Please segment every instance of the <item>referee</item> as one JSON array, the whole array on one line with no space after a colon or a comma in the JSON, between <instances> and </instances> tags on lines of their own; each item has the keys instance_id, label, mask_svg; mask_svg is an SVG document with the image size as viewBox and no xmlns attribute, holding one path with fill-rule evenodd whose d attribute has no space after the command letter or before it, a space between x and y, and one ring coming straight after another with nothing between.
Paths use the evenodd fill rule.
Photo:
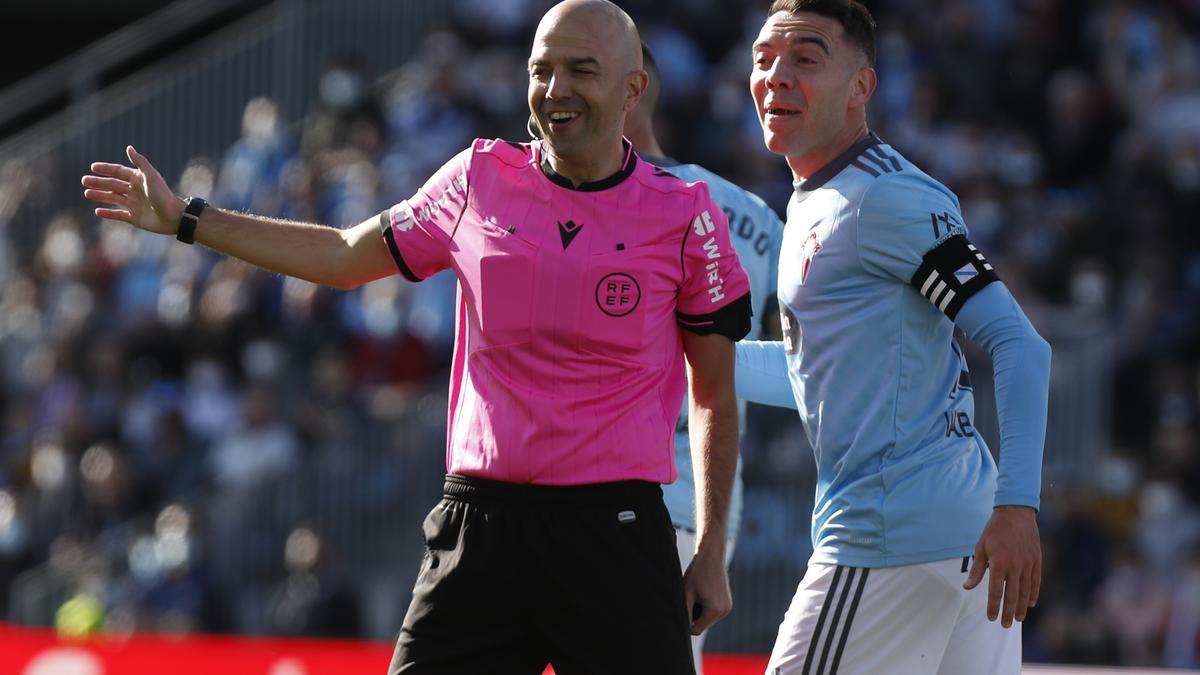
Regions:
<instances>
[{"instance_id":1,"label":"referee","mask_svg":"<svg viewBox=\"0 0 1200 675\"><path fill-rule=\"evenodd\" d=\"M726 218L703 185L686 183L639 159L622 135L625 114L635 107L647 85L637 30L628 15L607 0L567 0L550 9L537 27L529 63L529 106L542 140L528 144L480 139L451 159L412 197L348 231L229 212L175 196L147 158L127 147L132 166L96 162L83 181L85 197L102 204L96 215L206 246L272 271L340 288L351 288L398 272L414 283L449 267L458 277L457 327L449 399L445 494L422 526L427 548L389 674L538 675L551 662L559 674L694 673L688 633L699 633L732 609L725 568L726 520L736 461L737 416L733 385L734 344L750 327L748 282L731 245ZM690 394L698 514L696 556L684 579L680 573L671 523L659 487L676 479L672 436L685 391Z\"/></svg>"}]
</instances>

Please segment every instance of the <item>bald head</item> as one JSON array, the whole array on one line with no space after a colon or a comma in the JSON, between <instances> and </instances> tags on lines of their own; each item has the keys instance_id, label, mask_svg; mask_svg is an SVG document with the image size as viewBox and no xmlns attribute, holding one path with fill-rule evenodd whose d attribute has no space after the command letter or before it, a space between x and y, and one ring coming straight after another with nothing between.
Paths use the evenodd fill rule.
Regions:
<instances>
[{"instance_id":1,"label":"bald head","mask_svg":"<svg viewBox=\"0 0 1200 675\"><path fill-rule=\"evenodd\" d=\"M535 43L546 34L550 32L581 28L585 31L591 32L608 48L614 63L627 72L642 69L641 40L634 21L624 10L608 0L564 0L551 8L541 19L535 35Z\"/></svg>"},{"instance_id":2,"label":"bald head","mask_svg":"<svg viewBox=\"0 0 1200 675\"><path fill-rule=\"evenodd\" d=\"M551 8L540 21L532 46L529 63L529 103L532 116L557 171L583 164L575 173L581 177L598 171L601 178L615 171L623 160L622 133L627 113L636 107L646 88L647 77L642 68L641 40L632 19L621 9L608 0L566 0Z\"/></svg>"}]
</instances>

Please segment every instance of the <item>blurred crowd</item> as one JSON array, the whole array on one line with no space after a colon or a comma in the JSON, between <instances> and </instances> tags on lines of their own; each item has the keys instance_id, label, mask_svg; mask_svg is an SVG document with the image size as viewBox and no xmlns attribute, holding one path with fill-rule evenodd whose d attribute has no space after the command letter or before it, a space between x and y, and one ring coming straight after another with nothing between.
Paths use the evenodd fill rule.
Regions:
<instances>
[{"instance_id":1,"label":"blurred crowd","mask_svg":"<svg viewBox=\"0 0 1200 675\"><path fill-rule=\"evenodd\" d=\"M453 333L454 280L447 273L413 286L395 276L346 293L262 273L204 250L95 219L73 195L51 195L66 208L34 230L13 228L25 200L47 198L38 159L5 159L0 174L0 618L53 622L66 631L206 631L389 638L402 614L420 550L418 523L440 488L447 366ZM970 232L1052 344L1049 319L1099 325L1107 338L1112 397L1096 417L1107 443L1089 449L1087 477L1045 486L1040 517L1046 562L1041 601L1023 628L1028 661L1200 667L1200 226L1200 1L894 0L868 3L879 21L879 87L871 107L871 128L959 195ZM526 140L525 61L534 24L549 3L538 0L455 0L451 24L428 36L418 56L378 81L366 78L351 58L328 64L305 117L285 120L269 97L245 101L241 138L189 163L175 182L179 194L204 196L220 207L344 227L367 219L414 192L435 169L477 136ZM664 74L659 137L676 159L698 162L761 195L782 214L792 188L783 160L766 152L748 92L749 46L764 18L765 4L730 0L630 1L620 3L635 17ZM749 569L779 559L804 565L812 484L811 458L792 415L757 409L743 445L747 477L745 531L733 566ZM762 640L729 649L768 650Z\"/></svg>"}]
</instances>

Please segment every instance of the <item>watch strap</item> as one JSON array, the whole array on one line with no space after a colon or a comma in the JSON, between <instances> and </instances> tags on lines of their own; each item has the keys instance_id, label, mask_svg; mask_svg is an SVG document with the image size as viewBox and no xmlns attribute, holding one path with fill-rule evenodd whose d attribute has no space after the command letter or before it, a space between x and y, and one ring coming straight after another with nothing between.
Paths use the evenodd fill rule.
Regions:
<instances>
[{"instance_id":1,"label":"watch strap","mask_svg":"<svg viewBox=\"0 0 1200 675\"><path fill-rule=\"evenodd\" d=\"M189 244L193 244L194 240L195 232L201 212L207 207L207 202L203 199L199 197L191 197L181 215L176 237L180 241Z\"/></svg>"}]
</instances>

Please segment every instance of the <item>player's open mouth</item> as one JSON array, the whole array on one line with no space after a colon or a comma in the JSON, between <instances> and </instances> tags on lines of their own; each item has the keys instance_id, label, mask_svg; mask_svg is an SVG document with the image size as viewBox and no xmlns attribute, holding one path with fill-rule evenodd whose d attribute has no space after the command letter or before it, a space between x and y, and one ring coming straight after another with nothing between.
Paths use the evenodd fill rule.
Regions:
<instances>
[{"instance_id":1,"label":"player's open mouth","mask_svg":"<svg viewBox=\"0 0 1200 675\"><path fill-rule=\"evenodd\" d=\"M577 111L556 111L548 114L547 117L552 129L561 129L567 127L583 114Z\"/></svg>"},{"instance_id":2,"label":"player's open mouth","mask_svg":"<svg viewBox=\"0 0 1200 675\"><path fill-rule=\"evenodd\" d=\"M766 114L776 116L784 116L797 115L801 111L771 106L766 108Z\"/></svg>"}]
</instances>

